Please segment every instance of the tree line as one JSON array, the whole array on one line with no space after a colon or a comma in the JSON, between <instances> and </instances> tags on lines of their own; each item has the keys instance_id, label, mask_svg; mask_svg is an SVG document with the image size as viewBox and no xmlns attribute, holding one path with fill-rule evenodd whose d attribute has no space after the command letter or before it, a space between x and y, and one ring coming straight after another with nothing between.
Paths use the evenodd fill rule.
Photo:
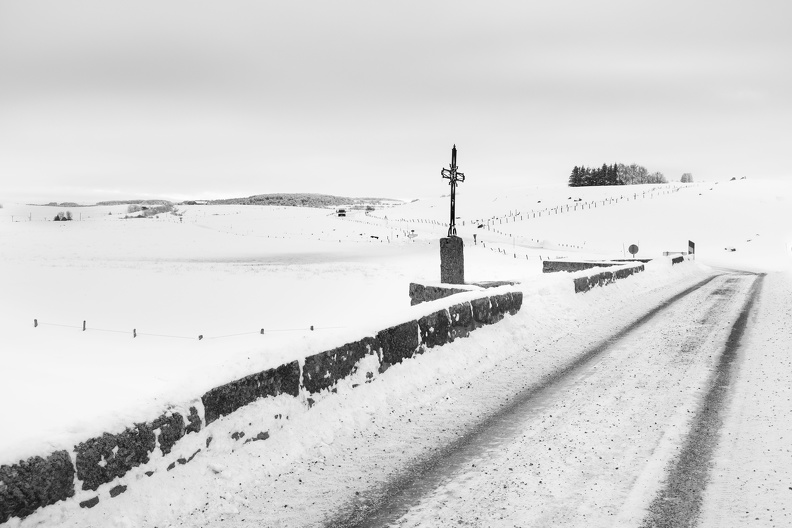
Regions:
<instances>
[{"instance_id":1,"label":"tree line","mask_svg":"<svg viewBox=\"0 0 792 528\"><path fill-rule=\"evenodd\" d=\"M592 186L619 185L623 184L618 175L618 164L609 165L604 164L599 168L593 168L582 166L575 166L572 171L569 180L569 187Z\"/></svg>"},{"instance_id":2,"label":"tree line","mask_svg":"<svg viewBox=\"0 0 792 528\"><path fill-rule=\"evenodd\" d=\"M615 163L611 165L604 164L598 168L594 168L583 166L575 166L569 178L569 187L616 185L651 184L669 183L660 171L650 173L645 167L634 163L629 165ZM684 173L681 182L693 182L691 173Z\"/></svg>"}]
</instances>

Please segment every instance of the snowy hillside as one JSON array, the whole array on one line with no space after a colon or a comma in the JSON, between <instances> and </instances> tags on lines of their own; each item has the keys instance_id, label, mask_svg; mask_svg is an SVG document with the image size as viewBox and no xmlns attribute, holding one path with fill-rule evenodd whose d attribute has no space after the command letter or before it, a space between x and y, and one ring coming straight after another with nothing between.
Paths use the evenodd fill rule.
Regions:
<instances>
[{"instance_id":1,"label":"snowy hillside","mask_svg":"<svg viewBox=\"0 0 792 528\"><path fill-rule=\"evenodd\" d=\"M332 210L249 206L181 206L179 216L167 214L152 219L125 219L125 206L79 208L71 222L49 222L59 209L6 203L0 211L0 292L0 359L3 363L0 399L26 403L1 407L0 419L6 426L0 442L0 464L70 446L86 437L155 416L170 405L180 405L220 383L349 341L409 316L408 282L440 280L438 238L445 235L448 197L436 196L399 206L338 218ZM547 294L561 292L572 283L565 275L541 276L541 260L550 257L623 257L626 245L639 244L638 257L657 257L664 251L686 251L688 239L696 242L698 264L760 271L790 269L792 246L792 185L745 180L730 182L601 188L530 188L493 192L462 186L458 195L459 233L466 243L466 279L471 280L521 280L529 302L549 302ZM659 264L646 275L670 273Z\"/></svg>"}]
</instances>

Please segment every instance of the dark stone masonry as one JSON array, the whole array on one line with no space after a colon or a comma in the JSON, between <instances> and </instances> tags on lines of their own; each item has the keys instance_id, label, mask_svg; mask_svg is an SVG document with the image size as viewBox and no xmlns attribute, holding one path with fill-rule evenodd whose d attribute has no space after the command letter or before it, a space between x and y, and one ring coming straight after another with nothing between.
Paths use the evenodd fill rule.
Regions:
<instances>
[{"instance_id":1,"label":"dark stone masonry","mask_svg":"<svg viewBox=\"0 0 792 528\"><path fill-rule=\"evenodd\" d=\"M464 303L458 304L449 307L449 313L452 327L451 330L451 335L452 339L467 337L471 331L475 330L475 324L471 305L468 301Z\"/></svg>"},{"instance_id":2,"label":"dark stone masonry","mask_svg":"<svg viewBox=\"0 0 792 528\"><path fill-rule=\"evenodd\" d=\"M380 347L378 339L368 337L358 341L349 343L335 349L307 357L303 369L303 387L310 393L316 393L334 385L340 380L355 372L359 361L368 355L375 354Z\"/></svg>"},{"instance_id":3,"label":"dark stone masonry","mask_svg":"<svg viewBox=\"0 0 792 528\"><path fill-rule=\"evenodd\" d=\"M447 297L458 293L469 292L480 292L485 289L493 288L506 285L515 285L514 281L480 281L470 283L455 285L444 285L430 284L410 283L409 288L409 294L411 301L411 305L416 305L424 302L428 302Z\"/></svg>"},{"instance_id":4,"label":"dark stone masonry","mask_svg":"<svg viewBox=\"0 0 792 528\"><path fill-rule=\"evenodd\" d=\"M174 413L170 416L163 415L152 423L153 430L159 429L158 443L162 454L165 455L171 452L172 447L178 440L184 436L185 432L185 425L182 415L178 413Z\"/></svg>"},{"instance_id":5,"label":"dark stone masonry","mask_svg":"<svg viewBox=\"0 0 792 528\"><path fill-rule=\"evenodd\" d=\"M283 393L295 396L299 395L300 381L300 369L297 360L287 364L242 378L211 390L202 396L202 401L205 411L205 420L207 425L221 417L229 414L243 406L263 397L270 396L276 396Z\"/></svg>"},{"instance_id":6,"label":"dark stone masonry","mask_svg":"<svg viewBox=\"0 0 792 528\"><path fill-rule=\"evenodd\" d=\"M477 327L490 323L492 319L490 298L485 297L485 298L478 299L471 301L471 305L473 312L473 318Z\"/></svg>"},{"instance_id":7,"label":"dark stone masonry","mask_svg":"<svg viewBox=\"0 0 792 528\"><path fill-rule=\"evenodd\" d=\"M419 335L419 327L417 321L410 321L405 323L395 326L379 332L376 337L381 346L382 354L381 360L382 364L381 369L383 371L389 367L413 356L419 349L420 342Z\"/></svg>"},{"instance_id":8,"label":"dark stone masonry","mask_svg":"<svg viewBox=\"0 0 792 528\"><path fill-rule=\"evenodd\" d=\"M100 485L111 482L117 477L123 476L130 469L149 462L149 455L155 448L155 435L151 426L146 424L136 424L133 428L129 428L119 434L104 433L101 437L94 438L75 446L77 477L83 481L82 490L96 490Z\"/></svg>"},{"instance_id":9,"label":"dark stone masonry","mask_svg":"<svg viewBox=\"0 0 792 528\"><path fill-rule=\"evenodd\" d=\"M120 484L110 489L109 493L111 498L114 498L127 490L127 486L125 485L120 485Z\"/></svg>"},{"instance_id":10,"label":"dark stone masonry","mask_svg":"<svg viewBox=\"0 0 792 528\"><path fill-rule=\"evenodd\" d=\"M542 262L543 266L543 273L564 272L574 272L599 267L610 267L623 265L626 263L646 263L651 261L651 259L613 259L606 261L580 261L558 260L546 260Z\"/></svg>"},{"instance_id":11,"label":"dark stone masonry","mask_svg":"<svg viewBox=\"0 0 792 528\"><path fill-rule=\"evenodd\" d=\"M93 497L93 498L80 502L79 505L82 508L92 508L98 504L100 500L98 496Z\"/></svg>"},{"instance_id":12,"label":"dark stone masonry","mask_svg":"<svg viewBox=\"0 0 792 528\"><path fill-rule=\"evenodd\" d=\"M411 305L415 305L426 302L442 298L458 293L470 291L468 288L456 288L445 286L439 286L425 285L417 283L410 283L409 288L409 293L411 300Z\"/></svg>"},{"instance_id":13,"label":"dark stone masonry","mask_svg":"<svg viewBox=\"0 0 792 528\"><path fill-rule=\"evenodd\" d=\"M575 293L580 293L588 291L596 286L603 286L615 282L616 280L625 278L635 273L644 271L644 265L640 265L633 267L620 269L613 272L609 271L602 272L592 276L578 278L574 280Z\"/></svg>"},{"instance_id":14,"label":"dark stone masonry","mask_svg":"<svg viewBox=\"0 0 792 528\"><path fill-rule=\"evenodd\" d=\"M73 496L75 492L74 487L74 478L75 470L67 451L57 451L46 458L36 456L12 465L0 465L0 523L4 523L11 517L26 517L41 507L50 505Z\"/></svg>"},{"instance_id":15,"label":"dark stone masonry","mask_svg":"<svg viewBox=\"0 0 792 528\"><path fill-rule=\"evenodd\" d=\"M418 320L420 331L421 342L428 348L443 345L453 340L451 333L451 319L448 311L443 309Z\"/></svg>"},{"instance_id":16,"label":"dark stone masonry","mask_svg":"<svg viewBox=\"0 0 792 528\"><path fill-rule=\"evenodd\" d=\"M543 266L543 273L564 272L572 272L599 267L610 267L620 265L616 262L597 261L599 262L589 261L558 261L546 260L542 262Z\"/></svg>"}]
</instances>

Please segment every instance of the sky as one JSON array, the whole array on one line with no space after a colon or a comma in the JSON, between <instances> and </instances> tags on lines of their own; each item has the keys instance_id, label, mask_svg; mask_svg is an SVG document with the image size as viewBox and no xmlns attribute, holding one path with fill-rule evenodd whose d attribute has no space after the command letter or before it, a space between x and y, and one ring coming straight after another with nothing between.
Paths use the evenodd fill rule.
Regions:
<instances>
[{"instance_id":1,"label":"sky","mask_svg":"<svg viewBox=\"0 0 792 528\"><path fill-rule=\"evenodd\" d=\"M452 144L459 148L458 163L466 178L459 191L475 192L495 186L564 184L573 166L636 162L675 181L687 171L698 181L736 178L789 178L792 113L791 4L782 0L597 1L334 1L78 0L0 0L0 202L127 199L132 197L215 198L278 192L308 192L407 199L449 192L439 170L449 163Z\"/></svg>"}]
</instances>

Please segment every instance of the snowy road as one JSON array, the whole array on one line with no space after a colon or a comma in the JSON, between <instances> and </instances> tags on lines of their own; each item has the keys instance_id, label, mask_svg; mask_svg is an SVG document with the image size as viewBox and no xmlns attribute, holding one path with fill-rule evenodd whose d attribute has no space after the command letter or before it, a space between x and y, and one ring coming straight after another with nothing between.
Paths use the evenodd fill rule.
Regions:
<instances>
[{"instance_id":1,"label":"snowy road","mask_svg":"<svg viewBox=\"0 0 792 528\"><path fill-rule=\"evenodd\" d=\"M699 288L681 293L606 342L589 349L582 358L538 386L528 388L512 402L461 439L387 484L387 500L361 500L326 526L439 526L443 525L532 526L586 526L639 525L641 515L688 430L736 320L757 277L749 275L721 276ZM692 505L674 503L675 512L684 517ZM662 525L662 521L661 517L647 519L647 525ZM529 369L531 365L517 365L515 370Z\"/></svg>"},{"instance_id":2,"label":"snowy road","mask_svg":"<svg viewBox=\"0 0 792 528\"><path fill-rule=\"evenodd\" d=\"M514 361L490 365L454 386L401 402L392 394L388 400L389 415L349 416L355 427L327 432L318 455L289 466L287 471L260 477L256 485L237 492L224 510L210 501L202 508L183 513L173 525L204 526L437 526L634 526L654 522L648 512L685 445L704 397L708 392L736 320L755 290L760 276L728 272L670 292L651 292L657 301L651 310L634 314L631 322L606 311L577 328L560 330L553 343L537 344L562 349L556 361L540 366L533 354L514 355ZM243 484L247 476L231 472L207 496L228 497L235 479ZM377 397L375 392L360 392L358 398Z\"/></svg>"},{"instance_id":3,"label":"snowy road","mask_svg":"<svg viewBox=\"0 0 792 528\"><path fill-rule=\"evenodd\" d=\"M737 360L738 375L734 381L723 422L720 441L715 451L709 483L703 497L700 527L715 528L727 526L773 527L792 526L792 430L792 302L792 275L768 274L764 281L758 305L751 315Z\"/></svg>"}]
</instances>

